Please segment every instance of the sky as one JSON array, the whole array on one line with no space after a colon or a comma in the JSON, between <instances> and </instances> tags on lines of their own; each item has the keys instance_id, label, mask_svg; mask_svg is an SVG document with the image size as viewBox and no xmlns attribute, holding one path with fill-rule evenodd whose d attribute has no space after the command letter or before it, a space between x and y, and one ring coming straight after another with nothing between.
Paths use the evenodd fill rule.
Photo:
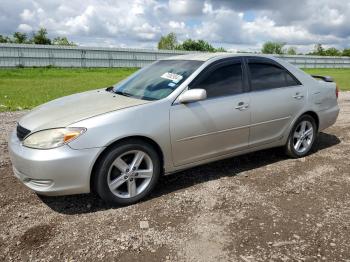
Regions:
<instances>
[{"instance_id":1,"label":"sky","mask_svg":"<svg viewBox=\"0 0 350 262\"><path fill-rule=\"evenodd\" d=\"M44 26L49 31L49 37L64 36L80 45L89 46L148 48L155 48L160 37L170 32L175 32L180 42L188 38L206 40L216 47L223 47L230 51L258 51L265 41L280 41L297 48L297 52L306 52L311 50L316 43L320 43L327 47L350 48L350 0L221 0L95 0L0 0L0 34L9 35L16 31L30 33Z\"/></svg>"}]
</instances>

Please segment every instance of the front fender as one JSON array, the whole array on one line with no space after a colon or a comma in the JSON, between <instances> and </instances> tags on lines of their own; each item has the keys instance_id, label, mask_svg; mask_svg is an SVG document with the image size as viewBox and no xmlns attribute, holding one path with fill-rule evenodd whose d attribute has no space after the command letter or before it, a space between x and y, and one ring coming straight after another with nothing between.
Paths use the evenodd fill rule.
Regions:
<instances>
[{"instance_id":1,"label":"front fender","mask_svg":"<svg viewBox=\"0 0 350 262\"><path fill-rule=\"evenodd\" d=\"M166 100L165 102L160 103L154 102L135 107L128 108L112 112L97 116L75 123L70 126L78 126L87 128L86 132L75 140L69 143L69 146L74 149L100 148L104 148L119 140L129 137L138 136L146 137L157 143L163 152L164 160L164 164L168 166L168 165L172 164L169 125L169 106Z\"/></svg>"}]
</instances>

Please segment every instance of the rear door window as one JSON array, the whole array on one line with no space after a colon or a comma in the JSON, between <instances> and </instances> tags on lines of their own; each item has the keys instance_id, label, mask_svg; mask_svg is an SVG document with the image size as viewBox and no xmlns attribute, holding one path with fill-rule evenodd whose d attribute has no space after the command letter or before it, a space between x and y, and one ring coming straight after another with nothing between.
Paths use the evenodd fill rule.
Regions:
<instances>
[{"instance_id":1,"label":"rear door window","mask_svg":"<svg viewBox=\"0 0 350 262\"><path fill-rule=\"evenodd\" d=\"M253 61L248 63L249 69L250 70L251 86L252 91L259 91L269 89L285 87L299 85L298 81L293 78L288 71L281 67L275 64L266 62Z\"/></svg>"}]
</instances>

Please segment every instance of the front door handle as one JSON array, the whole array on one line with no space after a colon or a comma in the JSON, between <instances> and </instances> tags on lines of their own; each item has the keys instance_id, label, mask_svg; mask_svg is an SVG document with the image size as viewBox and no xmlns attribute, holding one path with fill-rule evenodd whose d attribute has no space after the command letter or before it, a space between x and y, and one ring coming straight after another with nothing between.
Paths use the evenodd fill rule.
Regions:
<instances>
[{"instance_id":1,"label":"front door handle","mask_svg":"<svg viewBox=\"0 0 350 262\"><path fill-rule=\"evenodd\" d=\"M298 100L299 100L303 98L305 96L300 93L297 93L292 97Z\"/></svg>"},{"instance_id":2,"label":"front door handle","mask_svg":"<svg viewBox=\"0 0 350 262\"><path fill-rule=\"evenodd\" d=\"M247 104L243 102L239 102L238 104L239 105L234 108L241 111L243 111L249 108L249 104Z\"/></svg>"}]
</instances>

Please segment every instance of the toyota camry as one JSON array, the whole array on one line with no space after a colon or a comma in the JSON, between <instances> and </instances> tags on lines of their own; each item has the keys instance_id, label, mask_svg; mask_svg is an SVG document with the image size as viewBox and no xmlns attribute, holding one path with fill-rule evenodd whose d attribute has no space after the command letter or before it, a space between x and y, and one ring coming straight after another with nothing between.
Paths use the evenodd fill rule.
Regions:
<instances>
[{"instance_id":1,"label":"toyota camry","mask_svg":"<svg viewBox=\"0 0 350 262\"><path fill-rule=\"evenodd\" d=\"M339 112L337 100L338 90L331 78L320 76L312 77L285 61L271 56L222 54L202 54L198 53L167 58L150 64L114 86L72 95L54 100L36 108L20 119L9 140L9 149L15 176L33 191L43 195L62 195L95 192L104 200L119 205L128 205L141 200L153 190L160 176L206 163L272 147L284 147L288 156L295 158L303 157L310 153L318 132L334 124Z\"/></svg>"}]
</instances>

